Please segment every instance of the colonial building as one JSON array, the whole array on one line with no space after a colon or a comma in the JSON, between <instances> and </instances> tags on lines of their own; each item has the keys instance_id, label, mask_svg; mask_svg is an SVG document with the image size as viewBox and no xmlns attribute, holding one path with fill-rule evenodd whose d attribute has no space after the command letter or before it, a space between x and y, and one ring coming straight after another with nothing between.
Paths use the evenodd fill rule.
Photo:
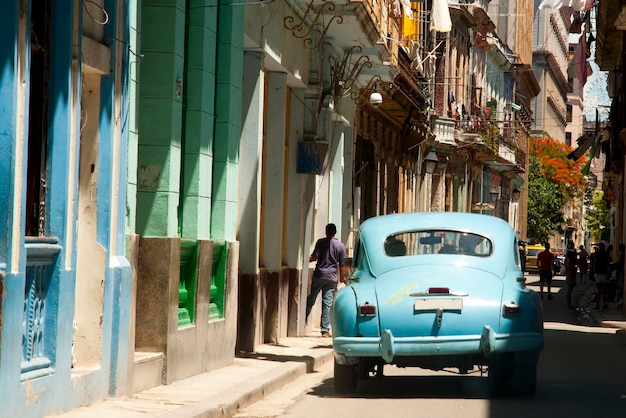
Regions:
<instances>
[{"instance_id":1,"label":"colonial building","mask_svg":"<svg viewBox=\"0 0 626 418\"><path fill-rule=\"evenodd\" d=\"M127 373L134 344L132 337L131 267L127 260L124 233L128 120L128 93L127 76L130 62L136 59L128 47L128 3L121 1L17 1L6 1L1 6L3 23L0 32L2 82L0 86L2 116L0 123L2 158L0 167L4 179L0 182L0 321L0 398L3 416L43 416L131 391Z\"/></svg>"},{"instance_id":2,"label":"colonial building","mask_svg":"<svg viewBox=\"0 0 626 418\"><path fill-rule=\"evenodd\" d=\"M567 71L569 64L569 31L572 20L571 8L565 7L557 9L547 8L539 9L535 16L533 28L533 60L532 65L540 85L540 92L531 104L534 117L533 135L547 137L564 142L567 122L567 96L572 90L567 78Z\"/></svg>"},{"instance_id":3,"label":"colonial building","mask_svg":"<svg viewBox=\"0 0 626 418\"><path fill-rule=\"evenodd\" d=\"M601 70L609 72L607 90L612 101L609 118L606 128L598 138L600 141L599 146L605 157L605 163L603 167L602 183L605 199L609 205L610 240L617 250L619 244L626 242L626 216L624 196L626 195L626 183L624 179L624 169L626 161L626 138L624 129L626 125L626 91L623 87L626 80L626 74L623 69L624 61L624 30L626 30L626 9L621 2L600 0L597 6L596 62Z\"/></svg>"}]
</instances>

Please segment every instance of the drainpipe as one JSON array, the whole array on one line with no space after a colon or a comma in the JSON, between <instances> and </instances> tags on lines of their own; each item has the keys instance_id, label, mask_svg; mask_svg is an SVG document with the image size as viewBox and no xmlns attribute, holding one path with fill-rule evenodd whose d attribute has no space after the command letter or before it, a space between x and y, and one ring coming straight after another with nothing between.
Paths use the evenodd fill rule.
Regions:
<instances>
[{"instance_id":1,"label":"drainpipe","mask_svg":"<svg viewBox=\"0 0 626 418\"><path fill-rule=\"evenodd\" d=\"M447 32L446 38L445 53L445 57L444 90L443 117L448 117L448 112L449 90L449 84L450 62L450 32Z\"/></svg>"}]
</instances>

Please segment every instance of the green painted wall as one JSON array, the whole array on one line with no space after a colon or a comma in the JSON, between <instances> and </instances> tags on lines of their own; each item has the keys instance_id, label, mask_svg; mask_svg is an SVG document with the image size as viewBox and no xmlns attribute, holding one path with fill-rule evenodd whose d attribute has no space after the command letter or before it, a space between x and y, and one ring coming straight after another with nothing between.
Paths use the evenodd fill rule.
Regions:
<instances>
[{"instance_id":1,"label":"green painted wall","mask_svg":"<svg viewBox=\"0 0 626 418\"><path fill-rule=\"evenodd\" d=\"M141 17L141 11L136 0L131 0L129 4L130 52L132 50L129 67L129 98L130 102L129 111L129 128L127 158L127 181L126 206L125 231L127 235L136 233L136 218L135 216L137 204L137 170L138 130L137 111L138 99L137 95L138 91L138 82L140 63L140 58L138 54L141 35L139 30L139 26Z\"/></svg>"},{"instance_id":2,"label":"green painted wall","mask_svg":"<svg viewBox=\"0 0 626 418\"><path fill-rule=\"evenodd\" d=\"M141 48L142 58L140 72L138 119L139 130L136 227L139 234L145 237L178 236L178 209L180 178L182 95L177 94L177 80L183 80L185 25L185 0L147 0L142 3Z\"/></svg>"},{"instance_id":3,"label":"green painted wall","mask_svg":"<svg viewBox=\"0 0 626 418\"><path fill-rule=\"evenodd\" d=\"M182 163L183 181L181 186L182 196L179 221L182 238L210 238L212 181L213 148L215 112L215 101L217 22L217 7L198 7L191 1L189 10L186 42L187 58L185 68L184 95L185 99L184 130L183 139L184 159Z\"/></svg>"},{"instance_id":4,"label":"green painted wall","mask_svg":"<svg viewBox=\"0 0 626 418\"><path fill-rule=\"evenodd\" d=\"M219 15L218 45L217 54L216 124L215 129L213 180L213 198L211 230L211 238L222 239L232 241L236 239L236 231L238 203L239 146L241 131L242 87L243 79L243 43L244 7L238 6L219 6Z\"/></svg>"},{"instance_id":5,"label":"green painted wall","mask_svg":"<svg viewBox=\"0 0 626 418\"><path fill-rule=\"evenodd\" d=\"M137 233L146 237L180 236L186 238L235 240L238 198L239 148L241 129L243 42L244 8L223 0L211 7L197 0L149 0L143 2L141 13L142 55L139 89L138 124L139 137L138 146L136 222Z\"/></svg>"}]
</instances>

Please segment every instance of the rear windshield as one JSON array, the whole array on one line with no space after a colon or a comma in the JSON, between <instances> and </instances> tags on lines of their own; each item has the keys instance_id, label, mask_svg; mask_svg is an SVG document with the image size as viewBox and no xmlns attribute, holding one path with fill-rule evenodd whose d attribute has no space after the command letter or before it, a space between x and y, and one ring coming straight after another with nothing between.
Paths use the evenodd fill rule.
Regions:
<instances>
[{"instance_id":1,"label":"rear windshield","mask_svg":"<svg viewBox=\"0 0 626 418\"><path fill-rule=\"evenodd\" d=\"M528 249L527 252L527 256L531 256L532 257L536 256L543 250L539 249Z\"/></svg>"},{"instance_id":2,"label":"rear windshield","mask_svg":"<svg viewBox=\"0 0 626 418\"><path fill-rule=\"evenodd\" d=\"M386 255L393 257L432 254L459 254L483 257L489 256L492 251L492 243L488 238L475 234L458 231L426 230L424 231L415 231L405 232L388 236L384 243L384 250Z\"/></svg>"}]
</instances>

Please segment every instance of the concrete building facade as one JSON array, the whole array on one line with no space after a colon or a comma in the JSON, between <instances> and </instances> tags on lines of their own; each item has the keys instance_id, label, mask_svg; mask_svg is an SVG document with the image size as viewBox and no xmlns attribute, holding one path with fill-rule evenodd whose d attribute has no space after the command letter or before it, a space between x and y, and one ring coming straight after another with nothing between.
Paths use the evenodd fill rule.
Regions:
<instances>
[{"instance_id":1,"label":"concrete building facade","mask_svg":"<svg viewBox=\"0 0 626 418\"><path fill-rule=\"evenodd\" d=\"M126 44L128 39L128 5L122 1L24 1L5 2L2 6L3 24L0 30L2 64L0 142L3 153L0 170L5 177L0 186L0 215L3 219L0 228L0 373L2 416L44 416L128 391L128 353L131 346L131 267L125 256L124 219L125 215L128 97L127 75L130 57Z\"/></svg>"},{"instance_id":2,"label":"concrete building facade","mask_svg":"<svg viewBox=\"0 0 626 418\"><path fill-rule=\"evenodd\" d=\"M567 96L571 91L571 87L568 83L567 74L567 69L569 65L569 31L571 20L571 8L564 7L557 9L548 8L538 9L534 19L533 32L533 57L532 66L540 85L540 92L531 104L534 117L533 135L548 137L565 143L565 129L567 125ZM541 0L535 0L535 9L540 5Z\"/></svg>"}]
</instances>

